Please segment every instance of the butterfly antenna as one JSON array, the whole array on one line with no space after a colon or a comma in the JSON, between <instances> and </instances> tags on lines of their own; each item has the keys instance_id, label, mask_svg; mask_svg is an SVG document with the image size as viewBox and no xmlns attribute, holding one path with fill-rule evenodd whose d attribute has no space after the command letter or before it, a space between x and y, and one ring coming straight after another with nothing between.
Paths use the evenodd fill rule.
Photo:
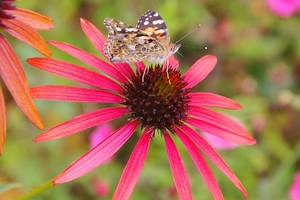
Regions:
<instances>
[{"instance_id":1,"label":"butterfly antenna","mask_svg":"<svg viewBox=\"0 0 300 200\"><path fill-rule=\"evenodd\" d=\"M190 31L185 35L178 40L177 40L175 44L176 44L183 39L189 35L193 32L197 30L199 27L200 29L201 24L198 24L197 27L196 27Z\"/></svg>"},{"instance_id":2,"label":"butterfly antenna","mask_svg":"<svg viewBox=\"0 0 300 200\"><path fill-rule=\"evenodd\" d=\"M205 46L206 47L201 47L189 46L181 45L181 47L185 47L197 49L207 50L209 48ZM178 52L177 51L177 53L178 53Z\"/></svg>"},{"instance_id":3,"label":"butterfly antenna","mask_svg":"<svg viewBox=\"0 0 300 200\"><path fill-rule=\"evenodd\" d=\"M176 54L177 52L183 59L183 55L179 52L177 50Z\"/></svg>"}]
</instances>

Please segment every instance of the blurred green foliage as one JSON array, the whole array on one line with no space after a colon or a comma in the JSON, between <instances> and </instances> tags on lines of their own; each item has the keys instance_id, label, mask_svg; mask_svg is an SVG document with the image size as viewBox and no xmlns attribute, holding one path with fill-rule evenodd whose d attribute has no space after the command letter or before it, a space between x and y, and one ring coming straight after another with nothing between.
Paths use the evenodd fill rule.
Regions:
<instances>
[{"instance_id":1,"label":"blurred green foliage","mask_svg":"<svg viewBox=\"0 0 300 200\"><path fill-rule=\"evenodd\" d=\"M212 54L218 56L218 63L214 71L194 90L207 91L223 95L238 101L243 105L243 110L224 112L241 119L257 140L258 144L250 147L241 147L220 153L245 186L249 194L249 200L277 200L288 199L288 189L294 174L299 169L300 143L299 85L300 71L300 29L299 14L285 20L270 12L264 1L258 0L249 1L191 0L184 1L174 0L153 1L89 0L53 0L49 1L25 0L14 3L19 7L39 12L53 19L55 23L55 29L41 32L45 39L67 42L100 56L81 30L79 20L80 16L90 21L105 34L108 33L102 23L104 18L109 16L123 21L134 26L141 15L148 9L152 9L160 13L167 25L173 42L180 38L200 23L202 27L180 42L183 46L180 51L184 58L179 57L182 71L186 71L197 59L206 54ZM25 117L18 108L6 90L8 126L8 135L4 154L0 159L0 180L13 183L18 183L23 186L19 191L25 191L56 176L75 159L88 150L88 140L89 130L58 140L33 144L32 139L40 133ZM74 200L79 199L110 199L137 138L132 138L120 151L115 160L72 182L57 186L33 198L38 199ZM160 137L156 137L152 142L145 166L131 199L147 200L154 199L178 199L170 196L173 186L172 178L167 159L163 142ZM44 120L46 129L63 122L79 114L96 109L101 105L82 103L40 101L35 101ZM23 63L31 86L49 84L75 85L75 83L31 67L24 61L28 58L41 56L34 49L8 36ZM184 147L177 141L189 174L195 199L213 199L210 193ZM215 166L211 164L226 199L243 199L242 195ZM97 197L93 188L93 179L105 180L111 189L106 197ZM78 61L52 46L53 57L84 65ZM121 122L117 122L112 125L118 128ZM209 50L202 50L206 45Z\"/></svg>"}]
</instances>

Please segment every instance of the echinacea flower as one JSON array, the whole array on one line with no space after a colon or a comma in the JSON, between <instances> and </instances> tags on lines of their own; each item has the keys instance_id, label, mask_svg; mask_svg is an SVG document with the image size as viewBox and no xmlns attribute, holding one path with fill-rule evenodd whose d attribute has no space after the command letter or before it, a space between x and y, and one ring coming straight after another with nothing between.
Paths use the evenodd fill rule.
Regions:
<instances>
[{"instance_id":1,"label":"echinacea flower","mask_svg":"<svg viewBox=\"0 0 300 200\"><path fill-rule=\"evenodd\" d=\"M284 17L289 17L296 13L296 12L300 11L300 1L298 0L268 0L266 1L267 5L273 13L279 16Z\"/></svg>"},{"instance_id":2,"label":"echinacea flower","mask_svg":"<svg viewBox=\"0 0 300 200\"><path fill-rule=\"evenodd\" d=\"M34 141L39 142L64 137L118 118L126 118L126 124L119 128L106 139L95 147L87 152L75 161L52 182L56 185L73 180L93 170L117 152L139 127L143 131L129 159L121 177L112 199L128 199L136 184L144 164L150 146L150 142L156 134L161 134L164 140L174 182L179 199L192 199L192 195L189 181L183 162L172 137L178 137L187 149L199 171L215 199L223 199L223 195L215 178L201 151L226 175L241 192L247 197L247 192L239 180L219 155L194 128L201 130L238 144L249 145L256 143L255 139L240 125L230 118L211 110L206 107L214 107L232 109L240 109L241 107L237 102L215 94L204 92L191 92L191 88L203 80L215 66L217 60L215 56L208 55L201 58L183 75L179 72L177 63L173 56L168 62L169 79L166 70L166 66L154 66L145 68L143 62L135 63L137 69L135 73L127 63L108 63L93 55L69 44L54 41L50 41L51 44L80 60L100 70L104 75L74 64L51 58L31 58L26 61L36 67L60 76L99 88L94 89L79 87L51 85L33 87L30 92L34 98L52 100L106 103L113 104L109 107L96 110L80 115L68 121L51 128L36 137ZM99 51L104 55L103 48L106 39L99 30L86 20L81 19L81 25L86 35ZM142 81L143 70L147 71Z\"/></svg>"},{"instance_id":3,"label":"echinacea flower","mask_svg":"<svg viewBox=\"0 0 300 200\"><path fill-rule=\"evenodd\" d=\"M52 54L43 38L38 34L36 30L45 30L53 27L53 21L49 18L38 13L29 10L18 8L12 5L13 0L0 0L0 27L9 34L26 43L34 47L43 54L48 57ZM5 37L5 36L0 33L0 75L17 104L30 121L39 128L42 129L44 125L33 101L30 95L27 78L21 63L13 49ZM0 155L3 153L4 145L6 138L6 113L4 99L0 85Z\"/></svg>"}]
</instances>

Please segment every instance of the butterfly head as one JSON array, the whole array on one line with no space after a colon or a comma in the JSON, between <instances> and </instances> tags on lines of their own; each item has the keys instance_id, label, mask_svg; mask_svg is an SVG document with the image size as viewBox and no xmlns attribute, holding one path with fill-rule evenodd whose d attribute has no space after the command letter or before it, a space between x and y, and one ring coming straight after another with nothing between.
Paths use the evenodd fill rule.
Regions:
<instances>
[{"instance_id":1,"label":"butterfly head","mask_svg":"<svg viewBox=\"0 0 300 200\"><path fill-rule=\"evenodd\" d=\"M175 54L179 49L181 46L181 44L170 44L170 48L169 52L170 56L171 54Z\"/></svg>"}]
</instances>

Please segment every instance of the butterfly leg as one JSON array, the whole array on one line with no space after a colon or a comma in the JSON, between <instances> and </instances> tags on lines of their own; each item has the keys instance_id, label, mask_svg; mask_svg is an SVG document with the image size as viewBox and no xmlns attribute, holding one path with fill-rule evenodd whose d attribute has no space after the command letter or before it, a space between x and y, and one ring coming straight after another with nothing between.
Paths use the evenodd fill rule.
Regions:
<instances>
[{"instance_id":1,"label":"butterfly leg","mask_svg":"<svg viewBox=\"0 0 300 200\"><path fill-rule=\"evenodd\" d=\"M144 82L145 72L146 74L147 67L145 66L142 77L142 82Z\"/></svg>"}]
</instances>

